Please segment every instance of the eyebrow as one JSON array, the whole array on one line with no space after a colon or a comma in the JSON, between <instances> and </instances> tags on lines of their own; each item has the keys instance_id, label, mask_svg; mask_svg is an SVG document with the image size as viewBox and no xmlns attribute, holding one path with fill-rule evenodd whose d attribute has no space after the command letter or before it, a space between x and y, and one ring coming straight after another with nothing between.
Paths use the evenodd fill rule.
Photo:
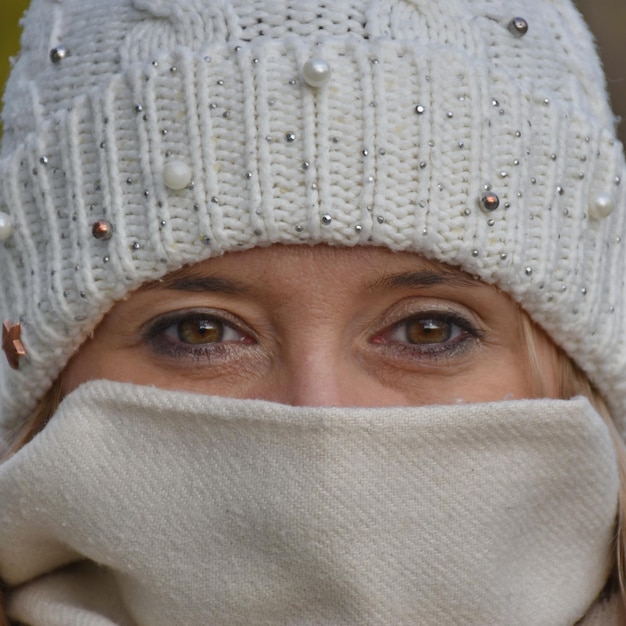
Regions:
<instances>
[{"instance_id":1,"label":"eyebrow","mask_svg":"<svg viewBox=\"0 0 626 626\"><path fill-rule=\"evenodd\" d=\"M479 283L470 277L458 272L449 272L431 271L422 271L408 272L386 275L368 285L369 289L373 290L384 288L417 288L426 287L444 284L448 286L459 287L476 287Z\"/></svg>"},{"instance_id":2,"label":"eyebrow","mask_svg":"<svg viewBox=\"0 0 626 626\"><path fill-rule=\"evenodd\" d=\"M189 276L179 275L173 274L152 282L142 287L142 290L151 290L155 289L172 290L191 292L218 292L230 294L246 294L250 292L250 288L243 284L233 280L212 276Z\"/></svg>"}]
</instances>

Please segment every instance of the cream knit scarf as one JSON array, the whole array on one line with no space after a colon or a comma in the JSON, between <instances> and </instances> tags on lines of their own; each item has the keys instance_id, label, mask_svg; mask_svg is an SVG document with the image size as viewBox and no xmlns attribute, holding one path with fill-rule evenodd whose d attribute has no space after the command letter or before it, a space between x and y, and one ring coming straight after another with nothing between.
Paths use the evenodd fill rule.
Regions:
<instances>
[{"instance_id":1,"label":"cream knit scarf","mask_svg":"<svg viewBox=\"0 0 626 626\"><path fill-rule=\"evenodd\" d=\"M257 401L241 401L99 381L84 385L66 399L45 431L0 468L0 574L11 587L8 611L14 620L37 626L308 625L571 625L588 613L606 582L615 515L618 478L611 443L605 426L586 400L552 401L542 400L415 408L351 409L298 408ZM586 623L616 624L610 604L597 603Z\"/></svg>"}]
</instances>

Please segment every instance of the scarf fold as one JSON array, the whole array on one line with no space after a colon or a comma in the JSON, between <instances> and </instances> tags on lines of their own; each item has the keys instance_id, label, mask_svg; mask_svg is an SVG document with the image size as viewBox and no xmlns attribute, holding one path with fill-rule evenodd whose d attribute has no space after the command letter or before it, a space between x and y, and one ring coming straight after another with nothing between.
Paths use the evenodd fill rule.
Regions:
<instances>
[{"instance_id":1,"label":"scarf fold","mask_svg":"<svg viewBox=\"0 0 626 626\"><path fill-rule=\"evenodd\" d=\"M572 625L589 612L609 576L619 477L608 429L586 399L536 400L409 408L302 408L257 401L227 399L96 380L68 395L45 430L0 468L0 576L10 585L9 612L12 619L34 626L161 626L177 624L243 625L492 624Z\"/></svg>"}]
</instances>

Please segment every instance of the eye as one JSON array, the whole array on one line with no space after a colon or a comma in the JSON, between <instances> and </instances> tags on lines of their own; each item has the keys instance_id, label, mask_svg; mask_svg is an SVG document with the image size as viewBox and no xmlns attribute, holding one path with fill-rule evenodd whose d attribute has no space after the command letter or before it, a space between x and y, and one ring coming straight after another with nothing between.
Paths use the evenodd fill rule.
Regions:
<instances>
[{"instance_id":1,"label":"eye","mask_svg":"<svg viewBox=\"0 0 626 626\"><path fill-rule=\"evenodd\" d=\"M462 335L464 331L461 327L450 319L431 317L418 317L405 320L394 326L390 331L388 335L389 341L405 343L413 345L425 345L442 344L450 341Z\"/></svg>"},{"instance_id":2,"label":"eye","mask_svg":"<svg viewBox=\"0 0 626 626\"><path fill-rule=\"evenodd\" d=\"M405 318L388 327L373 339L373 343L386 345L391 349L396 348L412 358L420 358L451 357L461 353L470 348L474 341L482 337L482 332L469 320L455 311L428 311Z\"/></svg>"},{"instance_id":3,"label":"eye","mask_svg":"<svg viewBox=\"0 0 626 626\"><path fill-rule=\"evenodd\" d=\"M144 332L145 341L155 353L176 358L192 357L197 358L213 356L217 356L217 351L231 346L255 344L251 334L242 329L240 324L224 312L215 312L187 310L164 315L152 321Z\"/></svg>"},{"instance_id":4,"label":"eye","mask_svg":"<svg viewBox=\"0 0 626 626\"><path fill-rule=\"evenodd\" d=\"M240 341L244 339L243 335L223 321L212 317L192 317L178 320L171 324L163 330L163 335L169 339L192 345L211 344L227 341Z\"/></svg>"}]
</instances>

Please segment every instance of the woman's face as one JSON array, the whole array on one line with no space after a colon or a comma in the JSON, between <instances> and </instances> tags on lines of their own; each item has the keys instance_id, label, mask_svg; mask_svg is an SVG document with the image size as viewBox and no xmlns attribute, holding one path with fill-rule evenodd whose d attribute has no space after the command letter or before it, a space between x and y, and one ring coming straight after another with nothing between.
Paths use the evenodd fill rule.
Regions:
<instances>
[{"instance_id":1,"label":"woman's face","mask_svg":"<svg viewBox=\"0 0 626 626\"><path fill-rule=\"evenodd\" d=\"M229 254L183 268L163 280L143 287L114 306L91 337L72 358L62 378L65 394L87 380L101 378L230 397L261 399L294 405L319 406L402 406L558 396L556 349L542 333L535 333L540 372L530 366L519 309L507 295L465 274L406 253L395 253L383 248L343 248L280 245Z\"/></svg>"}]
</instances>

